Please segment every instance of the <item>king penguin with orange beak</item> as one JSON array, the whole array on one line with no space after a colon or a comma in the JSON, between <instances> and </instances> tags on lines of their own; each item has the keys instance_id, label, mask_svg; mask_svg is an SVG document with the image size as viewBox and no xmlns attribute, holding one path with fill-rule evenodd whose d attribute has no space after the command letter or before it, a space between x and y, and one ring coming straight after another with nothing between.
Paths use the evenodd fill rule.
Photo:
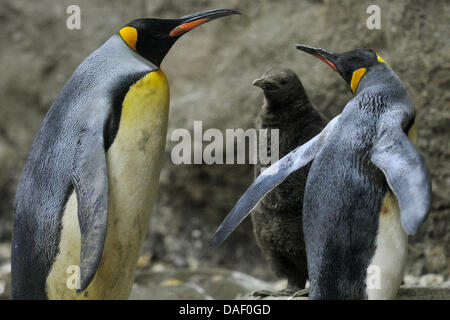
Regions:
<instances>
[{"instance_id":1,"label":"king penguin with orange beak","mask_svg":"<svg viewBox=\"0 0 450 320\"><path fill-rule=\"evenodd\" d=\"M310 286L309 299L394 299L403 278L407 251L408 236L416 233L428 214L431 202L431 182L422 156L414 145L417 138L415 110L410 96L395 73L378 54L368 49L357 49L341 53L335 53L299 44L298 49L315 56L333 68L348 84L354 96L346 105L341 114L336 117L316 136L263 171L238 202L219 228L213 240L213 246L218 246L250 212L262 197L293 173L312 161L306 184L303 203L303 226Z\"/></svg>"},{"instance_id":2,"label":"king penguin with orange beak","mask_svg":"<svg viewBox=\"0 0 450 320\"><path fill-rule=\"evenodd\" d=\"M158 187L160 171L165 147L169 108L169 86L160 65L173 44L185 33L206 22L238 13L232 10L218 9L185 16L179 19L137 19L126 25L83 61L67 82L46 116L33 144L16 192L12 250L12 299L127 299L131 291L137 260L144 240Z\"/></svg>"}]
</instances>

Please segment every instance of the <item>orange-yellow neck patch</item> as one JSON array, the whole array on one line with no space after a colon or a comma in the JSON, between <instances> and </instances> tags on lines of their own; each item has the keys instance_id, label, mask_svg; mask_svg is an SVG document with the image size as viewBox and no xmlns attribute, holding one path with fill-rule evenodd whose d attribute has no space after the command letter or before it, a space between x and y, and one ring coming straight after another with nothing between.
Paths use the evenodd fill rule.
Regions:
<instances>
[{"instance_id":1,"label":"orange-yellow neck patch","mask_svg":"<svg viewBox=\"0 0 450 320\"><path fill-rule=\"evenodd\" d=\"M357 88L360 82L360 81L364 75L366 73L367 69L363 67L364 68L357 69L357 70L353 72L351 82L351 88L354 95L355 93Z\"/></svg>"},{"instance_id":2,"label":"orange-yellow neck patch","mask_svg":"<svg viewBox=\"0 0 450 320\"><path fill-rule=\"evenodd\" d=\"M138 36L137 31L134 27L127 26L120 29L119 33L122 38L127 44L127 45L135 51L136 51L136 47L137 39Z\"/></svg>"},{"instance_id":3,"label":"orange-yellow neck patch","mask_svg":"<svg viewBox=\"0 0 450 320\"><path fill-rule=\"evenodd\" d=\"M417 146L418 138L418 132L416 124L416 121L414 121L413 125L411 127L408 132L408 136L409 138L413 143L413 144Z\"/></svg>"},{"instance_id":4,"label":"orange-yellow neck patch","mask_svg":"<svg viewBox=\"0 0 450 320\"><path fill-rule=\"evenodd\" d=\"M164 73L161 69L149 73L133 85L130 88L124 99L120 123L120 128L124 129L128 128L132 131L129 132L130 136L135 132L137 124L143 121L149 126L161 122L160 114L164 114L168 112L170 95L168 82Z\"/></svg>"}]
</instances>

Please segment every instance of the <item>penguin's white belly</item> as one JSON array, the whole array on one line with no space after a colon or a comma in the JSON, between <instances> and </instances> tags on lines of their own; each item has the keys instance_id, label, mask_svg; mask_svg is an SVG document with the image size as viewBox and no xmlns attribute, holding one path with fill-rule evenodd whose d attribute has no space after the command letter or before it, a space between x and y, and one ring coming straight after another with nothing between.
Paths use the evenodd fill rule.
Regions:
<instances>
[{"instance_id":1,"label":"penguin's white belly","mask_svg":"<svg viewBox=\"0 0 450 320\"><path fill-rule=\"evenodd\" d=\"M132 86L124 99L120 125L117 135L106 155L108 168L109 192L108 225L102 258L95 276L85 291L77 296L74 287L76 277L73 273L80 261L80 248L81 238L77 213L77 202L75 193L72 194L66 206L64 214L58 255L47 279L47 291L49 299L127 299L131 291L137 260L145 237L158 187L162 159L164 154L169 106L169 91L166 79L162 71L158 70L149 74Z\"/></svg>"},{"instance_id":2,"label":"penguin's white belly","mask_svg":"<svg viewBox=\"0 0 450 320\"><path fill-rule=\"evenodd\" d=\"M377 239L377 248L371 265L368 270L367 285L368 298L372 300L391 299L395 298L404 276L408 246L408 236L401 224L401 212L395 196L390 190L385 197L380 215L379 228ZM409 139L416 145L419 138L415 121L408 132Z\"/></svg>"},{"instance_id":3,"label":"penguin's white belly","mask_svg":"<svg viewBox=\"0 0 450 320\"><path fill-rule=\"evenodd\" d=\"M376 251L371 264L368 270L367 279L367 288L368 298L372 300L389 299L394 299L396 295L403 278L407 254L408 237L401 224L400 210L395 196L389 191L385 198L380 216L378 233L376 241Z\"/></svg>"}]
</instances>

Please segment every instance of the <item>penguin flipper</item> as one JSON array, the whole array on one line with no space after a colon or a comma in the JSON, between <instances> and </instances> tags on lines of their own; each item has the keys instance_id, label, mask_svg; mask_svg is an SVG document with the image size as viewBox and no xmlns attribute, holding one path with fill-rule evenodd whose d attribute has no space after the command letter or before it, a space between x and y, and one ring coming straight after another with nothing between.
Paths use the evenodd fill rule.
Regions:
<instances>
[{"instance_id":1,"label":"penguin flipper","mask_svg":"<svg viewBox=\"0 0 450 320\"><path fill-rule=\"evenodd\" d=\"M99 265L102 256L107 227L108 198L108 181L106 157L103 132L103 119L92 121L92 128L85 129L79 139L73 169L73 177L72 181L74 185L77 197L78 209L78 217L81 235L81 245L80 260L81 288L76 290L78 294L85 290L95 275Z\"/></svg>"},{"instance_id":2,"label":"penguin flipper","mask_svg":"<svg viewBox=\"0 0 450 320\"><path fill-rule=\"evenodd\" d=\"M407 135L401 129L401 125L390 130L383 130L384 133L375 145L372 151L371 160L384 174L387 180L389 186L395 195L398 201L401 213L402 226L407 233L411 235L415 234L427 216L430 208L431 200L431 182L422 156L409 139Z\"/></svg>"},{"instance_id":3,"label":"penguin flipper","mask_svg":"<svg viewBox=\"0 0 450 320\"><path fill-rule=\"evenodd\" d=\"M253 183L241 197L222 223L219 227L214 236L210 247L214 248L218 247L249 214L252 210L264 196L281 183L292 173L298 170L313 160L316 155L321 149L329 134L333 129L338 121L339 116L337 116L317 135L309 141L293 150L281 159L262 172Z\"/></svg>"}]
</instances>

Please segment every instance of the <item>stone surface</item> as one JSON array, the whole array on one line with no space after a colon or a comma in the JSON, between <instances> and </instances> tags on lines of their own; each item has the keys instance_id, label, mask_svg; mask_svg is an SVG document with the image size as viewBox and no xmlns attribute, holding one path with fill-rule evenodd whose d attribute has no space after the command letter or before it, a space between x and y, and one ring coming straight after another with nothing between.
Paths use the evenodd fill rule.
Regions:
<instances>
[{"instance_id":1,"label":"stone surface","mask_svg":"<svg viewBox=\"0 0 450 320\"><path fill-rule=\"evenodd\" d=\"M437 287L422 287L418 286L416 287L401 287L399 291L397 296L397 300L450 300L450 287L444 287L441 288Z\"/></svg>"},{"instance_id":2,"label":"stone surface","mask_svg":"<svg viewBox=\"0 0 450 320\"><path fill-rule=\"evenodd\" d=\"M450 288L441 287L429 287L418 286L414 287L401 287L397 295L396 300L450 300ZM307 297L278 296L269 296L262 298L256 297L251 294L243 297L243 299L252 300L307 300Z\"/></svg>"},{"instance_id":3,"label":"stone surface","mask_svg":"<svg viewBox=\"0 0 450 320\"><path fill-rule=\"evenodd\" d=\"M190 299L188 300L234 299L241 298L249 292L253 290L268 290L274 287L270 284L262 281L255 278L239 272L220 269L208 269L192 270L180 269L178 270L150 271L138 271L130 298L138 300L143 299Z\"/></svg>"},{"instance_id":4,"label":"stone surface","mask_svg":"<svg viewBox=\"0 0 450 320\"><path fill-rule=\"evenodd\" d=\"M301 295L282 294L288 283L284 280L270 282L264 281L244 273L237 271L218 268L202 268L198 269L178 268L162 263L151 263L150 256L140 256L132 292L129 299L136 300L172 300L176 299L193 300L230 300L234 299L243 300L307 300L307 296ZM405 275L404 284L400 290L397 299L403 300L408 299L424 300L429 299L450 299L450 279L445 280L442 275L429 274L417 277L411 275ZM10 277L9 244L0 244L0 299L10 299ZM261 291L277 292L277 295L271 294L261 297Z\"/></svg>"},{"instance_id":5,"label":"stone surface","mask_svg":"<svg viewBox=\"0 0 450 320\"><path fill-rule=\"evenodd\" d=\"M125 4L118 0L78 1L82 14L82 30L67 30L65 8L75 2L71 0L5 1L0 7L0 97L0 227L0 239L9 241L11 234L11 217L15 188L33 139L45 114L72 72L81 61L123 25L134 18L149 16L176 17L192 12L217 7L226 7L239 10L245 15L212 22L183 37L168 55L163 65L171 86L171 109L164 167L161 176L160 190L143 253L152 255L152 261L180 268L220 267L238 270L268 281L275 280L254 242L249 221L240 226L222 247L214 251L207 250L213 232L252 180L252 168L247 165L173 165L170 160L170 152L175 143L169 141L171 132L178 127L192 130L194 120L203 120L203 128L250 128L262 102L261 92L250 84L271 66L282 64L298 72L313 103L329 117L336 115L351 97L350 91L340 77L319 61L294 49L294 44L303 43L338 51L359 47L370 47L376 50L398 74L411 94L416 105L420 139L419 148L424 154L433 182L433 201L431 214L417 235L412 236L407 271L416 277L429 272L449 276L450 242L450 129L449 86L450 52L448 37L450 6L447 0L352 1L348 0L297 1L177 0L136 0ZM373 4L380 5L382 27L379 31L366 29L367 7Z\"/></svg>"}]
</instances>

